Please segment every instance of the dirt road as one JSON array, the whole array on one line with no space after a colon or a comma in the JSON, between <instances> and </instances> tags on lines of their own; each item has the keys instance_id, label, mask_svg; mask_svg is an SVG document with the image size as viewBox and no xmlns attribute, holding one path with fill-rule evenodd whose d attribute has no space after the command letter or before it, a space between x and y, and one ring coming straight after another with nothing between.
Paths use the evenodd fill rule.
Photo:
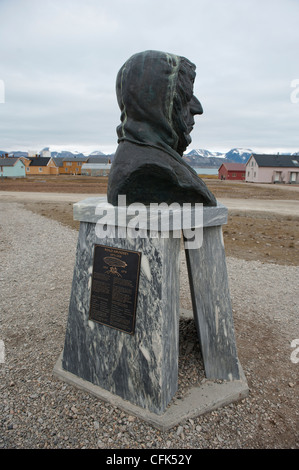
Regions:
<instances>
[{"instance_id":1,"label":"dirt road","mask_svg":"<svg viewBox=\"0 0 299 470\"><path fill-rule=\"evenodd\" d=\"M230 210L239 211L248 211L269 212L284 215L299 216L299 202L296 200L281 200L249 199L223 198L217 199L223 204Z\"/></svg>"},{"instance_id":2,"label":"dirt road","mask_svg":"<svg viewBox=\"0 0 299 470\"><path fill-rule=\"evenodd\" d=\"M0 198L2 202L47 202L51 203L56 202L66 202L75 203L79 201L88 197L95 197L96 195L91 193L87 194L69 193L41 192L32 192L10 191L0 191ZM97 196L105 196L104 194L100 194Z\"/></svg>"},{"instance_id":3,"label":"dirt road","mask_svg":"<svg viewBox=\"0 0 299 470\"><path fill-rule=\"evenodd\" d=\"M261 199L227 198L219 197L218 201L226 206L230 210L235 210L244 212L248 211L269 212L284 215L299 216L299 200L287 200L273 199L275 200ZM95 193L64 193L42 192L31 192L9 191L0 191L0 200L3 202L37 202L60 203L62 202L75 203L88 197L95 197ZM105 194L98 194L98 196L105 196Z\"/></svg>"}]
</instances>

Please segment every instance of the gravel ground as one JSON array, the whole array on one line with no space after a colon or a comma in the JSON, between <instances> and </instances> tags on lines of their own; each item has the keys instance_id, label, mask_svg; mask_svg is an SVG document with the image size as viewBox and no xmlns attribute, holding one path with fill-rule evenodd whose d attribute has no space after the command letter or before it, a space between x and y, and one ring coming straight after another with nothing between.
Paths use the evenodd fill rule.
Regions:
<instances>
[{"instance_id":1,"label":"gravel ground","mask_svg":"<svg viewBox=\"0 0 299 470\"><path fill-rule=\"evenodd\" d=\"M0 341L4 342L5 356L0 364L0 448L7 449L67 448L104 449L266 449L275 448L294 449L299 447L298 420L299 413L298 394L298 354L291 346L292 341L299 338L298 311L298 289L299 267L285 266L227 258L239 358L248 381L250 392L248 398L183 423L165 432L159 431L146 423L63 382L53 376L53 368L63 347L77 238L76 231L26 210L18 203L0 203L0 293ZM180 326L179 395L185 393L189 385L204 380L193 320L182 320ZM182 308L191 309L185 262L182 258L182 277L181 300Z\"/></svg>"}]
</instances>

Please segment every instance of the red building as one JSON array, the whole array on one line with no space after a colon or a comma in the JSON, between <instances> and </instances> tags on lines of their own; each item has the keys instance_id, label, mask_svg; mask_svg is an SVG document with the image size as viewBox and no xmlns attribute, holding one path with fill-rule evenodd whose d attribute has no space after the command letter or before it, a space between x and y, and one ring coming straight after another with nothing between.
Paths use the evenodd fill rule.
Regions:
<instances>
[{"instance_id":1,"label":"red building","mask_svg":"<svg viewBox=\"0 0 299 470\"><path fill-rule=\"evenodd\" d=\"M246 164L236 163L223 163L218 170L218 178L222 180L245 180Z\"/></svg>"}]
</instances>

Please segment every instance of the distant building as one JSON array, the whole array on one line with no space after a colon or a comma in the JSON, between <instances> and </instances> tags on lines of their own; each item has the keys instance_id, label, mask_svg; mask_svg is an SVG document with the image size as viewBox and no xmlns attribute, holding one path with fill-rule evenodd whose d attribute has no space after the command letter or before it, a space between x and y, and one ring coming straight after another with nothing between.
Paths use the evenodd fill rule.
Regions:
<instances>
[{"instance_id":1,"label":"distant building","mask_svg":"<svg viewBox=\"0 0 299 470\"><path fill-rule=\"evenodd\" d=\"M41 151L41 155L37 154L34 152L28 152L28 156L23 156L19 157L25 166L25 175L58 175L62 174L67 175L80 175L82 174L96 176L108 176L111 166L111 160L114 155L96 155L87 157L79 156L44 156L49 154L49 149L46 148ZM84 173L82 173L82 169L84 166ZM9 157L11 161L13 157Z\"/></svg>"},{"instance_id":2,"label":"distant building","mask_svg":"<svg viewBox=\"0 0 299 470\"><path fill-rule=\"evenodd\" d=\"M32 159L25 157L21 156L23 157L20 157L21 161L24 163L25 167L25 168L30 165Z\"/></svg>"},{"instance_id":3,"label":"distant building","mask_svg":"<svg viewBox=\"0 0 299 470\"><path fill-rule=\"evenodd\" d=\"M81 168L84 163L88 160L88 157L67 157L69 158L64 158L62 162L62 166L59 167L59 172L60 174L81 175Z\"/></svg>"},{"instance_id":4,"label":"distant building","mask_svg":"<svg viewBox=\"0 0 299 470\"><path fill-rule=\"evenodd\" d=\"M108 176L111 168L111 164L107 163L89 163L89 159L88 163L84 163L82 166L81 174L87 176Z\"/></svg>"},{"instance_id":5,"label":"distant building","mask_svg":"<svg viewBox=\"0 0 299 470\"><path fill-rule=\"evenodd\" d=\"M3 177L12 177L14 178L25 177L26 175L24 162L19 158L13 157L8 157L6 158L0 158L0 178Z\"/></svg>"},{"instance_id":6,"label":"distant building","mask_svg":"<svg viewBox=\"0 0 299 470\"><path fill-rule=\"evenodd\" d=\"M276 183L299 184L299 155L286 155L278 154L274 155L258 154L252 154L246 165L246 182L267 183Z\"/></svg>"},{"instance_id":7,"label":"distant building","mask_svg":"<svg viewBox=\"0 0 299 470\"><path fill-rule=\"evenodd\" d=\"M85 163L100 163L104 164L111 163L111 160L109 156L107 155L90 155L92 156L88 156L88 161Z\"/></svg>"},{"instance_id":8,"label":"distant building","mask_svg":"<svg viewBox=\"0 0 299 470\"><path fill-rule=\"evenodd\" d=\"M36 157L28 159L27 158L28 163L26 166L26 174L29 175L55 175L59 174L59 169L55 164L54 159L47 157Z\"/></svg>"},{"instance_id":9,"label":"distant building","mask_svg":"<svg viewBox=\"0 0 299 470\"><path fill-rule=\"evenodd\" d=\"M245 180L245 174L246 166L245 164L237 163L232 163L224 162L220 167L218 170L218 178L222 180Z\"/></svg>"},{"instance_id":10,"label":"distant building","mask_svg":"<svg viewBox=\"0 0 299 470\"><path fill-rule=\"evenodd\" d=\"M58 174L62 173L63 163L64 157L56 157L52 158L52 160L54 164L57 169L57 174Z\"/></svg>"}]
</instances>

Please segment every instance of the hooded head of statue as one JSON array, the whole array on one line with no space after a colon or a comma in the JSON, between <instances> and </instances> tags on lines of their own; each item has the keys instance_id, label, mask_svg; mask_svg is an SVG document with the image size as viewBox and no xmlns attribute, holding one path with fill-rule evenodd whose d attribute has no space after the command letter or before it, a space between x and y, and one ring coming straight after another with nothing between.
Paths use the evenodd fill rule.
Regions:
<instances>
[{"instance_id":1,"label":"hooded head of statue","mask_svg":"<svg viewBox=\"0 0 299 470\"><path fill-rule=\"evenodd\" d=\"M194 115L203 113L201 104L193 94L193 86L195 78L195 65L186 58L172 54L151 50L135 54L126 61L118 73L116 83L116 94L121 113L121 123L117 128L118 141L119 145L115 155L108 181L108 202L117 205L117 195L127 195L127 203L138 202L148 203L153 202L202 202L208 205L215 205L216 201L203 182L185 162L181 156L191 142L190 134L194 125Z\"/></svg>"},{"instance_id":2,"label":"hooded head of statue","mask_svg":"<svg viewBox=\"0 0 299 470\"><path fill-rule=\"evenodd\" d=\"M126 140L141 144L157 146L173 154L177 153L181 156L191 141L190 134L194 124L193 114L202 114L202 108L200 103L193 95L193 86L195 78L195 65L185 58L157 51L147 51L133 55L123 66L118 73L116 84L116 90L118 103L121 110L121 124L117 129L119 141Z\"/></svg>"}]
</instances>

